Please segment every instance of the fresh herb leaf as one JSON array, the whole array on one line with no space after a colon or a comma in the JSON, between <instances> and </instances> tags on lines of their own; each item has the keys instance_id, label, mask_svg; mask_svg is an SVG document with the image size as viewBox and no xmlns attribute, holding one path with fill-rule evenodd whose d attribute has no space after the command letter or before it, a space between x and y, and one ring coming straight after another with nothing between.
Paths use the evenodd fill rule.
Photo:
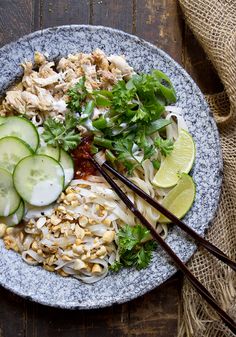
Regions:
<instances>
[{"instance_id":1,"label":"fresh herb leaf","mask_svg":"<svg viewBox=\"0 0 236 337\"><path fill-rule=\"evenodd\" d=\"M134 107L134 105L132 101L135 97L136 91L135 87L127 88L126 84L124 80L120 80L113 88L112 93L112 109L117 113L122 113L126 114L130 109Z\"/></svg>"},{"instance_id":2,"label":"fresh herb leaf","mask_svg":"<svg viewBox=\"0 0 236 337\"><path fill-rule=\"evenodd\" d=\"M145 120L143 121L147 121L149 118L149 113L145 107L140 103L141 106L140 106L138 110L136 110L134 115L131 120L131 122L135 122Z\"/></svg>"},{"instance_id":3,"label":"fresh herb leaf","mask_svg":"<svg viewBox=\"0 0 236 337\"><path fill-rule=\"evenodd\" d=\"M133 138L132 136L128 136L125 138L119 139L115 141L114 142L114 149L117 154L117 160L122 162L128 171L130 175L134 169L138 166L140 165L140 163L135 157L133 153L133 147L134 143Z\"/></svg>"},{"instance_id":4,"label":"fresh herb leaf","mask_svg":"<svg viewBox=\"0 0 236 337\"><path fill-rule=\"evenodd\" d=\"M122 138L115 141L114 143L114 147L115 151L119 154L118 157L118 159L122 160L123 159L132 158L133 156L132 147L133 149L133 139L129 137L125 137L127 138Z\"/></svg>"},{"instance_id":5,"label":"fresh herb leaf","mask_svg":"<svg viewBox=\"0 0 236 337\"><path fill-rule=\"evenodd\" d=\"M122 263L118 262L120 261L116 261L111 265L110 264L109 269L114 272L118 272L122 267Z\"/></svg>"},{"instance_id":6,"label":"fresh herb leaf","mask_svg":"<svg viewBox=\"0 0 236 337\"><path fill-rule=\"evenodd\" d=\"M72 150L76 148L81 141L81 137L77 131L76 127L78 123L78 120L75 115L71 113L67 113L65 117L65 121L63 122L56 120L51 117L47 118L44 123L44 131L42 134L44 141L48 144L54 146L60 146L66 151Z\"/></svg>"},{"instance_id":7,"label":"fresh herb leaf","mask_svg":"<svg viewBox=\"0 0 236 337\"><path fill-rule=\"evenodd\" d=\"M112 93L110 91L106 90L101 90L97 91L93 91L93 95L95 99L96 105L102 107L107 107L111 106L112 102L111 103L112 97Z\"/></svg>"},{"instance_id":8,"label":"fresh herb leaf","mask_svg":"<svg viewBox=\"0 0 236 337\"><path fill-rule=\"evenodd\" d=\"M133 76L133 81L137 91L138 95L140 99L146 101L147 97L150 99L153 99L154 92L158 90L160 85L159 81L154 78L151 74L139 74L141 75L137 75Z\"/></svg>"},{"instance_id":9,"label":"fresh herb leaf","mask_svg":"<svg viewBox=\"0 0 236 337\"><path fill-rule=\"evenodd\" d=\"M115 262L110 268L114 271L118 271L122 266L129 267L134 267L138 269L138 270L147 267L150 262L152 254L156 247L156 243L152 240L150 240L151 236L149 231L144 227L140 225L132 226L126 225L120 229L118 233L118 245L120 257L120 261Z\"/></svg>"},{"instance_id":10,"label":"fresh herb leaf","mask_svg":"<svg viewBox=\"0 0 236 337\"><path fill-rule=\"evenodd\" d=\"M148 145L143 148L144 153L143 160L141 161L146 161L144 160L149 159L155 154L156 150L154 145Z\"/></svg>"},{"instance_id":11,"label":"fresh herb leaf","mask_svg":"<svg viewBox=\"0 0 236 337\"><path fill-rule=\"evenodd\" d=\"M68 110L69 108L71 112L81 112L82 108L82 103L85 99L88 93L86 88L85 85L85 77L82 77L76 85L72 88L67 91L67 94L69 99L67 103Z\"/></svg>"},{"instance_id":12,"label":"fresh herb leaf","mask_svg":"<svg viewBox=\"0 0 236 337\"><path fill-rule=\"evenodd\" d=\"M168 139L165 140L160 137L154 141L155 146L160 150L160 151L163 156L168 156L173 151L174 145L173 141Z\"/></svg>"},{"instance_id":13,"label":"fresh herb leaf","mask_svg":"<svg viewBox=\"0 0 236 337\"><path fill-rule=\"evenodd\" d=\"M153 160L152 162L154 169L158 170L159 169L161 164L159 160Z\"/></svg>"},{"instance_id":14,"label":"fresh herb leaf","mask_svg":"<svg viewBox=\"0 0 236 337\"><path fill-rule=\"evenodd\" d=\"M140 75L136 75L133 77L134 85L136 86L137 94L139 99L140 105L141 110L146 112L146 115L142 114L141 116L143 121L147 122L158 119L161 115L164 110L165 101L162 96L158 95L160 87L160 83L155 77L150 74L142 74Z\"/></svg>"},{"instance_id":15,"label":"fresh herb leaf","mask_svg":"<svg viewBox=\"0 0 236 337\"><path fill-rule=\"evenodd\" d=\"M149 143L146 137L146 130L144 127L144 130L140 129L138 131L135 137L135 142L143 152L143 157L142 162L147 159L149 159L155 154L156 150L154 145Z\"/></svg>"},{"instance_id":16,"label":"fresh herb leaf","mask_svg":"<svg viewBox=\"0 0 236 337\"><path fill-rule=\"evenodd\" d=\"M156 243L157 242L152 241L146 242L137 254L137 259L136 266L137 264L137 269L142 269L147 267L151 260L153 249L154 251L157 245L156 244Z\"/></svg>"}]
</instances>

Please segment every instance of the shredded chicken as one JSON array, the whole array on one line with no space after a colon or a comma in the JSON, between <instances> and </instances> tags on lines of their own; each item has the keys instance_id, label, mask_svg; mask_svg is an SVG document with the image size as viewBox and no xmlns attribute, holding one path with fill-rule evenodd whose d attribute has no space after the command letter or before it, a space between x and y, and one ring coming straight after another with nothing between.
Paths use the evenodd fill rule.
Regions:
<instances>
[{"instance_id":1,"label":"shredded chicken","mask_svg":"<svg viewBox=\"0 0 236 337\"><path fill-rule=\"evenodd\" d=\"M113 56L107 57L103 51L97 49L90 54L80 53L61 58L57 65L53 62L47 60L45 56L38 52L35 52L34 63L26 62L22 65L24 73L22 81L8 90L5 97L0 106L0 116L7 116L16 113L24 115L30 119L37 125L43 122L46 117L51 116L63 120L66 112L67 93L68 89L72 87L84 76L86 89L90 92L97 89L104 89L111 90L115 83L120 80L130 78L134 72L132 68L127 63L123 56Z\"/></svg>"}]
</instances>

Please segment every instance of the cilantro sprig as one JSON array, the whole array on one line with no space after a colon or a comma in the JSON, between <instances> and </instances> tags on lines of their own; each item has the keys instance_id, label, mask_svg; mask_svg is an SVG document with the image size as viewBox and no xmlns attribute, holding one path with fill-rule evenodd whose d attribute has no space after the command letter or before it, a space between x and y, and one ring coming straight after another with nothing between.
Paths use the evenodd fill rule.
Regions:
<instances>
[{"instance_id":1,"label":"cilantro sprig","mask_svg":"<svg viewBox=\"0 0 236 337\"><path fill-rule=\"evenodd\" d=\"M118 235L118 245L120 260L111 265L110 269L113 271L118 271L122 266L127 267L134 267L139 270L147 267L151 260L152 252L157 248L156 242L149 239L151 238L149 230L139 224L133 227L126 225L119 230Z\"/></svg>"},{"instance_id":2,"label":"cilantro sprig","mask_svg":"<svg viewBox=\"0 0 236 337\"><path fill-rule=\"evenodd\" d=\"M59 121L50 117L45 120L44 125L44 130L42 136L45 142L49 145L56 146L54 147L60 146L66 151L72 150L76 148L80 142L81 138L76 127L78 124L78 118L72 113L66 113L64 122Z\"/></svg>"},{"instance_id":3,"label":"cilantro sprig","mask_svg":"<svg viewBox=\"0 0 236 337\"><path fill-rule=\"evenodd\" d=\"M69 108L71 112L81 112L82 108L82 103L85 99L88 93L86 88L85 85L85 77L82 77L76 85L67 91L68 100L67 104L68 110Z\"/></svg>"},{"instance_id":4,"label":"cilantro sprig","mask_svg":"<svg viewBox=\"0 0 236 337\"><path fill-rule=\"evenodd\" d=\"M155 146L160 150L160 151L163 156L168 156L173 151L174 145L173 141L169 139L167 139L165 140L160 137L154 141Z\"/></svg>"}]
</instances>

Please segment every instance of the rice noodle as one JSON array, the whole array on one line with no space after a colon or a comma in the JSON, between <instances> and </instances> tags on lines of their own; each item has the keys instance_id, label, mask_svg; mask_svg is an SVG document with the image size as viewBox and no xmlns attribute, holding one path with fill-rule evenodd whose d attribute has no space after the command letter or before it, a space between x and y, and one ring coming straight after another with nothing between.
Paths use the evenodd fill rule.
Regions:
<instances>
[{"instance_id":1,"label":"rice noodle","mask_svg":"<svg viewBox=\"0 0 236 337\"><path fill-rule=\"evenodd\" d=\"M32 250L30 249L22 252L22 256L23 260L25 260L28 264L32 265L36 265L43 262L44 259L35 252ZM35 261L32 261L28 259L27 260L27 256L29 256Z\"/></svg>"},{"instance_id":2,"label":"rice noodle","mask_svg":"<svg viewBox=\"0 0 236 337\"><path fill-rule=\"evenodd\" d=\"M166 134L168 139L175 140L178 138L179 133L181 130L182 129L188 131L188 128L186 123L182 115L182 109L177 107L169 106L167 106L166 109L167 112L166 119L172 121L172 123L166 127ZM174 119L175 117L175 121Z\"/></svg>"}]
</instances>

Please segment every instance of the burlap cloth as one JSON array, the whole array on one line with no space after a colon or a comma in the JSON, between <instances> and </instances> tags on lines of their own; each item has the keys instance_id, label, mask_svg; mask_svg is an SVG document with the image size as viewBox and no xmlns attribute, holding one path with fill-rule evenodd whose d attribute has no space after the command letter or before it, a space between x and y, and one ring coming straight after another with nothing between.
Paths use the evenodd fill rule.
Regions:
<instances>
[{"instance_id":1,"label":"burlap cloth","mask_svg":"<svg viewBox=\"0 0 236 337\"><path fill-rule=\"evenodd\" d=\"M183 12L187 23L202 46L218 72L224 87L225 91L219 94L206 96L219 128L224 162L224 175L222 193L219 208L213 224L207 233L207 239L217 246L235 261L236 257L236 0L179 0ZM199 249L190 262L188 266L197 278L206 286L232 318L236 319L236 274L202 249ZM179 337L230 337L234 335L220 320L186 280L184 280L183 291L183 311L179 321Z\"/></svg>"}]
</instances>

